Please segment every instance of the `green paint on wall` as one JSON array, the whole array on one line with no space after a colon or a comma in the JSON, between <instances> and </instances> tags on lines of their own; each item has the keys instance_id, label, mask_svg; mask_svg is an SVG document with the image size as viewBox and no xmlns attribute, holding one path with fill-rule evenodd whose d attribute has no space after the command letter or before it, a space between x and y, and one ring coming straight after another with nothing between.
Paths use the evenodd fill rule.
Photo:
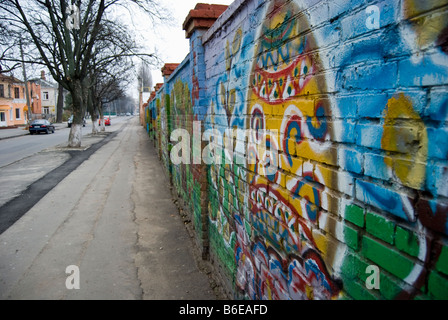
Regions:
<instances>
[{"instance_id":1,"label":"green paint on wall","mask_svg":"<svg viewBox=\"0 0 448 320\"><path fill-rule=\"evenodd\" d=\"M359 246L358 235L358 231L355 229L351 227L346 224L345 226L344 224L344 239L347 245L353 249L356 250L358 250Z\"/></svg>"},{"instance_id":2,"label":"green paint on wall","mask_svg":"<svg viewBox=\"0 0 448 320\"><path fill-rule=\"evenodd\" d=\"M441 272L447 275L448 275L448 246L443 246L438 261L436 265L436 269Z\"/></svg>"},{"instance_id":3,"label":"green paint on wall","mask_svg":"<svg viewBox=\"0 0 448 320\"><path fill-rule=\"evenodd\" d=\"M230 278L234 278L233 277L236 273L236 264L234 256L234 249L236 241L235 233L231 233L229 244L225 242L223 236L216 227L215 223L210 223L209 226L210 246L211 250L215 252L220 261L220 264L225 267L226 271Z\"/></svg>"},{"instance_id":4,"label":"green paint on wall","mask_svg":"<svg viewBox=\"0 0 448 320\"><path fill-rule=\"evenodd\" d=\"M350 205L346 206L345 211L344 218L348 221L360 227L364 227L364 210L358 206L356 205Z\"/></svg>"},{"instance_id":5,"label":"green paint on wall","mask_svg":"<svg viewBox=\"0 0 448 320\"><path fill-rule=\"evenodd\" d=\"M398 249L403 251L412 256L417 257L419 252L419 242L417 236L411 232L398 226L397 227L397 228L395 236L395 242L396 246Z\"/></svg>"},{"instance_id":6,"label":"green paint on wall","mask_svg":"<svg viewBox=\"0 0 448 320\"><path fill-rule=\"evenodd\" d=\"M429 293L437 299L448 299L448 279L437 272L436 271L432 271L429 276L428 283L428 287Z\"/></svg>"},{"instance_id":7,"label":"green paint on wall","mask_svg":"<svg viewBox=\"0 0 448 320\"><path fill-rule=\"evenodd\" d=\"M367 236L363 236L362 243L362 252L364 256L372 261L380 267L383 268L401 279L403 279L407 277L414 266L413 262L398 252L387 246L382 244Z\"/></svg>"},{"instance_id":8,"label":"green paint on wall","mask_svg":"<svg viewBox=\"0 0 448 320\"><path fill-rule=\"evenodd\" d=\"M382 240L386 241L388 243L393 244L394 240L395 225L393 222L378 214L370 212L367 212L366 217L366 228L367 232Z\"/></svg>"},{"instance_id":9,"label":"green paint on wall","mask_svg":"<svg viewBox=\"0 0 448 320\"><path fill-rule=\"evenodd\" d=\"M354 299L359 300L376 300L377 298L374 293L374 290L371 290L367 289L364 283L360 283L356 281L346 281L344 284L344 290L348 295Z\"/></svg>"}]
</instances>

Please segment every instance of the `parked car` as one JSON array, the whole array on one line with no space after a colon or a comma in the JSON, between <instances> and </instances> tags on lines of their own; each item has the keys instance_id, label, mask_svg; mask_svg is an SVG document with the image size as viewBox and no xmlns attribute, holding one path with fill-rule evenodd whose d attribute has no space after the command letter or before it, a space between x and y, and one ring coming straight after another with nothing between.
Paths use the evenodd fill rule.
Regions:
<instances>
[{"instance_id":1,"label":"parked car","mask_svg":"<svg viewBox=\"0 0 448 320\"><path fill-rule=\"evenodd\" d=\"M29 127L29 131L31 135L35 133L45 132L47 134L50 132L54 133L55 129L54 125L52 125L49 121L44 119L40 119L40 120L33 120Z\"/></svg>"},{"instance_id":2,"label":"parked car","mask_svg":"<svg viewBox=\"0 0 448 320\"><path fill-rule=\"evenodd\" d=\"M111 124L111 122L110 117L104 117L104 125L106 126L110 126ZM101 125L101 120L100 118L98 124Z\"/></svg>"},{"instance_id":3,"label":"parked car","mask_svg":"<svg viewBox=\"0 0 448 320\"><path fill-rule=\"evenodd\" d=\"M73 122L73 116L73 115L69 117L71 118L69 118L67 123L68 127L72 127L71 126ZM84 117L83 119L83 127L85 127L86 123L86 121Z\"/></svg>"}]
</instances>

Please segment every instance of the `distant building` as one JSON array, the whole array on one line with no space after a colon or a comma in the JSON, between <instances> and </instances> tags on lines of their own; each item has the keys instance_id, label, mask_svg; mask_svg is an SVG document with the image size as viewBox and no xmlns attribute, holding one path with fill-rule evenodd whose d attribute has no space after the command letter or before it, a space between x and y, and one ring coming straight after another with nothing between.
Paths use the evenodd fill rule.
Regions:
<instances>
[{"instance_id":1,"label":"distant building","mask_svg":"<svg viewBox=\"0 0 448 320\"><path fill-rule=\"evenodd\" d=\"M47 118L46 119L53 117L54 119L56 116L56 109L58 94L58 84L51 82L46 79L45 71L41 71L41 77L39 78L30 80L30 82L36 84L40 86L40 104L41 110L36 109L36 114L41 114L37 117Z\"/></svg>"},{"instance_id":2,"label":"distant building","mask_svg":"<svg viewBox=\"0 0 448 320\"><path fill-rule=\"evenodd\" d=\"M10 127L20 125L25 125L27 122L27 113L28 109L26 103L25 86L24 82L12 76L0 74L0 127ZM34 90L38 90L37 86Z\"/></svg>"},{"instance_id":3,"label":"distant building","mask_svg":"<svg viewBox=\"0 0 448 320\"><path fill-rule=\"evenodd\" d=\"M41 88L39 84L35 82L31 81L28 81L28 89L30 94L30 98L31 114L32 119L38 119L42 118L42 113Z\"/></svg>"}]
</instances>

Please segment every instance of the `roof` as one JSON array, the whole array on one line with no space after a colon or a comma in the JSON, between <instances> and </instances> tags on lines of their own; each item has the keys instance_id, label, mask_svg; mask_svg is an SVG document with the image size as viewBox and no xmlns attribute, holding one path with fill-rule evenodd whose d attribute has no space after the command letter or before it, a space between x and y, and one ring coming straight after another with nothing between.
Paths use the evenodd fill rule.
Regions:
<instances>
[{"instance_id":1,"label":"roof","mask_svg":"<svg viewBox=\"0 0 448 320\"><path fill-rule=\"evenodd\" d=\"M44 80L40 78L34 78L36 79L31 79L28 81L33 82L34 82L40 85L42 89L43 88L58 88L58 85L55 83L45 80Z\"/></svg>"},{"instance_id":2,"label":"roof","mask_svg":"<svg viewBox=\"0 0 448 320\"><path fill-rule=\"evenodd\" d=\"M6 82L22 83L24 82L18 79L13 76L8 76L4 74L0 74L0 81L5 82Z\"/></svg>"}]
</instances>

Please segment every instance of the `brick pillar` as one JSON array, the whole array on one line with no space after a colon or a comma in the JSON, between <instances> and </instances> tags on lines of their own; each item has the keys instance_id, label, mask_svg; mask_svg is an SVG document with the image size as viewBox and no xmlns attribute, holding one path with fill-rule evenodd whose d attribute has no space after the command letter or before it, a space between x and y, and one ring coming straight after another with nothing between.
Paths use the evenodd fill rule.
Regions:
<instances>
[{"instance_id":1,"label":"brick pillar","mask_svg":"<svg viewBox=\"0 0 448 320\"><path fill-rule=\"evenodd\" d=\"M192 97L193 114L191 118L197 121L203 121L205 116L208 105L206 94L206 86L204 53L204 49L202 41L202 36L213 24L218 18L228 7L224 5L203 4L199 3L190 11L183 24L183 28L186 33L186 38L190 39L190 62L192 78L191 99ZM196 241L201 251L203 260L209 259L208 208L208 204L209 200L208 196L207 165L203 163L199 164L192 164L191 169L197 188L195 189L198 194L193 196L196 199L200 199L200 203L195 204L199 207L200 213L199 225L195 225L196 231ZM203 132L203 125L202 123L201 133ZM205 147L203 142L201 148Z\"/></svg>"},{"instance_id":2,"label":"brick pillar","mask_svg":"<svg viewBox=\"0 0 448 320\"><path fill-rule=\"evenodd\" d=\"M190 11L183 24L183 28L186 32L186 38L190 38L195 30L208 30L213 24L220 15L226 10L228 6L224 5L208 4L198 3L193 10Z\"/></svg>"},{"instance_id":3,"label":"brick pillar","mask_svg":"<svg viewBox=\"0 0 448 320\"><path fill-rule=\"evenodd\" d=\"M165 83L167 83L167 80L170 76L175 70L179 65L179 63L166 63L162 68L161 70L164 80Z\"/></svg>"},{"instance_id":4,"label":"brick pillar","mask_svg":"<svg viewBox=\"0 0 448 320\"><path fill-rule=\"evenodd\" d=\"M149 126L149 135L153 142L154 147L155 145L155 137L156 129L155 120L152 119L155 117L155 112L154 108L156 93L155 91L152 91L149 100L150 110L149 121L150 125Z\"/></svg>"},{"instance_id":5,"label":"brick pillar","mask_svg":"<svg viewBox=\"0 0 448 320\"><path fill-rule=\"evenodd\" d=\"M157 143L157 147L159 159L161 159L162 154L161 143L161 132L160 128L161 128L160 124L161 118L161 100L160 98L158 102L156 99L156 125L157 135L156 139ZM154 87L156 94L163 87L163 83L157 83L155 87Z\"/></svg>"},{"instance_id":6,"label":"brick pillar","mask_svg":"<svg viewBox=\"0 0 448 320\"><path fill-rule=\"evenodd\" d=\"M161 71L164 79L164 83L167 84L169 78L179 65L179 63L167 63L162 67ZM167 137L167 141L171 140L170 139L170 135L172 130L172 128L171 109L170 96L167 95L165 98L167 117L168 124Z\"/></svg>"}]
</instances>

